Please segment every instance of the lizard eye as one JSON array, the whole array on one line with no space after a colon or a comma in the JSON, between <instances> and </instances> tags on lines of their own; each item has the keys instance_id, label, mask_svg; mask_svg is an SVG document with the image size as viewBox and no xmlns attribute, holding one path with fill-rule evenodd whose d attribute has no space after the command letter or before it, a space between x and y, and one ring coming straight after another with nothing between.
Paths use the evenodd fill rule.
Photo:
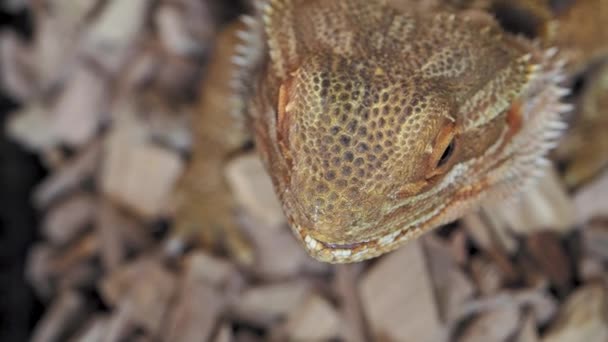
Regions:
<instances>
[{"instance_id":1,"label":"lizard eye","mask_svg":"<svg viewBox=\"0 0 608 342\"><path fill-rule=\"evenodd\" d=\"M436 167L439 168L446 164L449 160L453 154L455 147L455 140L453 137L450 142L445 148L442 154L437 163Z\"/></svg>"},{"instance_id":2,"label":"lizard eye","mask_svg":"<svg viewBox=\"0 0 608 342\"><path fill-rule=\"evenodd\" d=\"M454 125L448 125L441 130L435 141L433 151L430 157L428 166L430 171L426 178L429 179L447 172L451 164L450 162L455 153L456 147L456 134Z\"/></svg>"}]
</instances>

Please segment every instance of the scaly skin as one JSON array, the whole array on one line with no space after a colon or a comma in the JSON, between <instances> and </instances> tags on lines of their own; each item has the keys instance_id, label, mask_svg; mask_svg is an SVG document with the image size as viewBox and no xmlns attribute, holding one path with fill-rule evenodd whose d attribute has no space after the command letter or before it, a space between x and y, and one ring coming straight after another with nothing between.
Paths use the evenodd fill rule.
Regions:
<instances>
[{"instance_id":1,"label":"scaly skin","mask_svg":"<svg viewBox=\"0 0 608 342\"><path fill-rule=\"evenodd\" d=\"M479 206L481 201L504 198L527 186L540 172L547 153L564 127L559 114L568 108L559 102L565 91L556 85L561 78L560 65L553 58L554 51L546 52L526 41L504 33L492 19L482 13L400 12L380 1L360 0L274 0L261 5L258 18L248 20L251 31L246 34L244 54L238 60L251 62L244 69L255 71L243 84L249 98L249 109L256 145L270 174L292 228L308 252L318 260L336 263L361 261L387 252L431 229L456 219Z\"/></svg>"}]
</instances>

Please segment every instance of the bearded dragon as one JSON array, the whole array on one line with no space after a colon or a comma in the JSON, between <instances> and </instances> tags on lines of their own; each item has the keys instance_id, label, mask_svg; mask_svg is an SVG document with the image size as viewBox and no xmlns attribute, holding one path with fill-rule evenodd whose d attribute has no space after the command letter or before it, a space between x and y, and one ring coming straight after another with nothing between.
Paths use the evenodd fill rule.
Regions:
<instances>
[{"instance_id":1,"label":"bearded dragon","mask_svg":"<svg viewBox=\"0 0 608 342\"><path fill-rule=\"evenodd\" d=\"M504 199L526 188L542 172L546 156L565 127L560 115L570 108L559 101L568 91L560 86L563 63L557 60L555 51L504 32L492 17L480 12L400 10L381 0L271 0L258 3L256 14L231 29L241 41L233 47L235 68L217 77L218 82L230 75L232 86L222 88L229 101L220 104L219 93L204 90L198 137L202 137L198 160L182 186L198 194L184 206L201 208L176 215L178 232L234 225L223 219L235 205L220 192L227 190L221 175L221 164L241 146L240 134L234 135L226 123L245 111L242 133L250 131L293 231L312 258L331 263L355 262L379 256L426 232L458 218L487 201ZM229 62L220 56L211 70L219 70Z\"/></svg>"}]
</instances>

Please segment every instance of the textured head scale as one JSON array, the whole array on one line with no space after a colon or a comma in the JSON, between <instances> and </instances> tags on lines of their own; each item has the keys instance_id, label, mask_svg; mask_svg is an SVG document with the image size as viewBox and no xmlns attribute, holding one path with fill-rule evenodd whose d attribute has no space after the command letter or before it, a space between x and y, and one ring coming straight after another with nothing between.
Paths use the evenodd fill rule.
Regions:
<instances>
[{"instance_id":1,"label":"textured head scale","mask_svg":"<svg viewBox=\"0 0 608 342\"><path fill-rule=\"evenodd\" d=\"M370 258L392 250L405 241L439 225L455 219L477 204L489 189L504 192L523 164L535 162L549 147L542 147L519 157L514 144L527 144L528 138L546 130L546 123L555 120L559 95L557 90L548 93L544 90L550 82L549 64L545 56L526 43L503 34L494 21L484 16L465 18L450 14L402 13L378 1L360 0L347 1L331 0L274 0L262 6L265 42L269 54L252 97L252 105L257 144L268 167L292 227L311 255L323 261L348 262ZM537 125L523 130L522 122L533 111L540 112ZM497 171L506 169L513 171L508 177Z\"/></svg>"}]
</instances>

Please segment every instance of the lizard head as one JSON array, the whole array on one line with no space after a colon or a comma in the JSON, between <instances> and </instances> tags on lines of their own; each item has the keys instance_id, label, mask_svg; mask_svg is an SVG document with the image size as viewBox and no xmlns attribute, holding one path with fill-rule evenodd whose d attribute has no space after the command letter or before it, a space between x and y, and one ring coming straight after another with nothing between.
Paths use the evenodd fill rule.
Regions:
<instances>
[{"instance_id":1,"label":"lizard head","mask_svg":"<svg viewBox=\"0 0 608 342\"><path fill-rule=\"evenodd\" d=\"M545 86L554 80L538 74L549 75L544 55L528 44L506 35L490 19L466 20L449 14L405 15L374 2L362 1L310 1L298 8L290 1L275 1L284 5L266 9L265 32L269 54L253 101L259 115L255 116L256 140L293 229L313 258L330 262L354 262L378 256L431 229L456 219L479 204L491 192L504 192L523 164L535 162L548 148L529 144L534 151L518 154L518 147L545 130L544 120L553 121L560 95L554 89L546 93ZM529 130L521 123L535 112L540 124L527 123Z\"/></svg>"}]
</instances>

